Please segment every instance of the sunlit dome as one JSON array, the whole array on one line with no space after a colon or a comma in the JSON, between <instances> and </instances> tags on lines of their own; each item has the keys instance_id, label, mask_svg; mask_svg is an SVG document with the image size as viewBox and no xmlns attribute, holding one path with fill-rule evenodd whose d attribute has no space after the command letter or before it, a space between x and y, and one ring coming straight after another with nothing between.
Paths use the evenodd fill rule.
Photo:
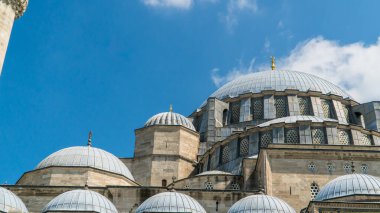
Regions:
<instances>
[{"instance_id":1,"label":"sunlit dome","mask_svg":"<svg viewBox=\"0 0 380 213\"><path fill-rule=\"evenodd\" d=\"M336 178L325 185L318 194L314 200L321 201L341 197L352 195L380 195L380 179L376 177L370 175L362 174L349 174Z\"/></svg>"},{"instance_id":2,"label":"sunlit dome","mask_svg":"<svg viewBox=\"0 0 380 213\"><path fill-rule=\"evenodd\" d=\"M233 205L228 211L228 213L261 213L265 212L276 213L296 213L296 211L284 201L278 198L267 195L251 195L240 200Z\"/></svg>"},{"instance_id":3,"label":"sunlit dome","mask_svg":"<svg viewBox=\"0 0 380 213\"><path fill-rule=\"evenodd\" d=\"M61 194L52 200L43 208L42 213L51 212L87 212L108 213L116 213L118 212L116 208L112 202L102 195L96 192L89 190L72 190Z\"/></svg>"},{"instance_id":4,"label":"sunlit dome","mask_svg":"<svg viewBox=\"0 0 380 213\"><path fill-rule=\"evenodd\" d=\"M126 177L133 181L134 179L130 171L122 161L112 154L106 151L90 146L74 146L76 147L71 147L60 150L50 155L39 163L35 169L40 169L50 167L85 167L89 167L101 170L118 174Z\"/></svg>"},{"instance_id":5,"label":"sunlit dome","mask_svg":"<svg viewBox=\"0 0 380 213\"><path fill-rule=\"evenodd\" d=\"M230 97L236 97L242 94L249 93L259 93L264 90L268 90L283 91L287 89L293 89L298 90L304 92L311 91L315 91L322 92L322 94L329 94L329 93L340 96L344 98L351 97L346 92L337 86L330 82L311 74L295 71L276 70L274 71L267 71L257 72L245 75L238 78L232 81L227 83L212 94L210 97L215 97L219 99L222 99Z\"/></svg>"},{"instance_id":6,"label":"sunlit dome","mask_svg":"<svg viewBox=\"0 0 380 213\"><path fill-rule=\"evenodd\" d=\"M199 213L206 213L205 209L193 198L187 195L181 193L173 192L164 192L155 195L149 198L145 201L136 209L135 213L158 212L178 212Z\"/></svg>"},{"instance_id":7,"label":"sunlit dome","mask_svg":"<svg viewBox=\"0 0 380 213\"><path fill-rule=\"evenodd\" d=\"M195 131L195 127L194 126L189 119L182 115L177 113L171 112L164 112L155 115L149 119L148 120L145 124L144 126L146 127L156 125L169 125L167 126L174 125L172 126L177 125L183 126L194 131Z\"/></svg>"},{"instance_id":8,"label":"sunlit dome","mask_svg":"<svg viewBox=\"0 0 380 213\"><path fill-rule=\"evenodd\" d=\"M0 212L13 212L28 213L28 211L25 205L21 199L16 195L12 192L2 187L0 187Z\"/></svg>"}]
</instances>

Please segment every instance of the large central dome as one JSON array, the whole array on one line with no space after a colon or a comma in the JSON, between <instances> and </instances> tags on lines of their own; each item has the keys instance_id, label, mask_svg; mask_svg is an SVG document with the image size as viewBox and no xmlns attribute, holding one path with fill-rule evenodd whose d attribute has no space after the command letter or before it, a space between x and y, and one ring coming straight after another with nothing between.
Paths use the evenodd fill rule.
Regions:
<instances>
[{"instance_id":1,"label":"large central dome","mask_svg":"<svg viewBox=\"0 0 380 213\"><path fill-rule=\"evenodd\" d=\"M351 97L347 93L337 86L332 83L313 75L295 71L275 70L273 71L266 71L249 74L240 77L226 84L213 93L210 97L215 97L219 99L222 99L230 97L236 97L242 94L247 93L259 93L264 90L268 90L283 91L287 89L293 89L298 90L303 92L312 91L318 91L324 94L330 93L336 95L341 96L344 98Z\"/></svg>"}]
</instances>

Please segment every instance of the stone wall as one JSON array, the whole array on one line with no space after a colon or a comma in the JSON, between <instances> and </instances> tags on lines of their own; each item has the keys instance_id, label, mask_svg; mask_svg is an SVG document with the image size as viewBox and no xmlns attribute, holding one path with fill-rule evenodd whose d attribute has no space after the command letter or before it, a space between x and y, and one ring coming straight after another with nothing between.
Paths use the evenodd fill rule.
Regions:
<instances>
[{"instance_id":1,"label":"stone wall","mask_svg":"<svg viewBox=\"0 0 380 213\"><path fill-rule=\"evenodd\" d=\"M311 185L314 181L318 185L320 190L327 183L335 178L352 172L351 167L352 161L357 173L366 173L380 177L380 170L376 169L380 167L380 151L379 147L373 147L365 149L365 147L343 146L300 146L296 147L287 145L271 145L268 149L262 150L258 166L260 175L264 180L265 189L267 194L281 198L295 208L297 212L306 207L311 199Z\"/></svg>"},{"instance_id":2,"label":"stone wall","mask_svg":"<svg viewBox=\"0 0 380 213\"><path fill-rule=\"evenodd\" d=\"M97 192L103 195L112 201L120 213L127 213L134 212L138 206L150 197L161 192L167 191L167 188L155 187L136 187L111 186L107 187L90 187L89 189ZM254 194L254 192L246 192L223 190L206 191L204 190L177 190L177 192L186 194L197 200L205 209L207 213L227 212L230 207L241 198ZM19 196L25 203L30 213L39 213L44 206L54 198L60 194L68 191L82 188L76 187L69 187L29 186L6 185L5 187L9 189Z\"/></svg>"}]
</instances>

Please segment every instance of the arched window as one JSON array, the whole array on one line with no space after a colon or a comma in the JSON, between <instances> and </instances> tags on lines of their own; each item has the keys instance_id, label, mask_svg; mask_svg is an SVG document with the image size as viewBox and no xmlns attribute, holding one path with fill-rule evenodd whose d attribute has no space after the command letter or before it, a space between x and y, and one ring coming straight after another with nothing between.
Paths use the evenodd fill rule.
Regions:
<instances>
[{"instance_id":1,"label":"arched window","mask_svg":"<svg viewBox=\"0 0 380 213\"><path fill-rule=\"evenodd\" d=\"M340 144L345 145L349 145L351 144L351 140L350 133L348 130L344 130L340 129L338 133L339 139Z\"/></svg>"},{"instance_id":2,"label":"arched window","mask_svg":"<svg viewBox=\"0 0 380 213\"><path fill-rule=\"evenodd\" d=\"M223 118L221 119L223 119L222 123L223 121L223 126L226 126L228 123L227 124L228 120L228 111L229 110L225 109L223 111Z\"/></svg>"},{"instance_id":3,"label":"arched window","mask_svg":"<svg viewBox=\"0 0 380 213\"><path fill-rule=\"evenodd\" d=\"M167 186L167 181L168 180L164 179L162 181L162 186L165 187Z\"/></svg>"},{"instance_id":4,"label":"arched window","mask_svg":"<svg viewBox=\"0 0 380 213\"><path fill-rule=\"evenodd\" d=\"M297 128L286 128L285 131L285 143L290 144L298 144L300 143L299 136L299 129Z\"/></svg>"},{"instance_id":5,"label":"arched window","mask_svg":"<svg viewBox=\"0 0 380 213\"><path fill-rule=\"evenodd\" d=\"M312 115L311 105L310 101L311 102L309 97L304 97L300 96L302 97L298 97L299 107L300 111L300 115Z\"/></svg>"},{"instance_id":6,"label":"arched window","mask_svg":"<svg viewBox=\"0 0 380 213\"><path fill-rule=\"evenodd\" d=\"M279 96L275 97L275 104L276 114L276 118L279 118L288 116L288 108L287 97L285 96Z\"/></svg>"},{"instance_id":7,"label":"arched window","mask_svg":"<svg viewBox=\"0 0 380 213\"><path fill-rule=\"evenodd\" d=\"M264 107L263 98L253 98L251 101L251 111L254 120L260 119L264 119Z\"/></svg>"},{"instance_id":8,"label":"arched window","mask_svg":"<svg viewBox=\"0 0 380 213\"><path fill-rule=\"evenodd\" d=\"M310 186L311 198L311 200L314 200L317 195L319 191L319 187L317 183L313 182Z\"/></svg>"},{"instance_id":9,"label":"arched window","mask_svg":"<svg viewBox=\"0 0 380 213\"><path fill-rule=\"evenodd\" d=\"M335 119L335 115L332 101L330 100L325 99L321 99L321 103L323 111L323 114L325 118L330 118Z\"/></svg>"},{"instance_id":10,"label":"arched window","mask_svg":"<svg viewBox=\"0 0 380 213\"><path fill-rule=\"evenodd\" d=\"M240 115L240 101L236 102L231 102L230 105L230 112L231 114L230 119L230 123L233 124L239 123Z\"/></svg>"},{"instance_id":11,"label":"arched window","mask_svg":"<svg viewBox=\"0 0 380 213\"><path fill-rule=\"evenodd\" d=\"M325 132L323 128L313 128L311 129L312 137L312 143L315 144L324 144L326 143Z\"/></svg>"},{"instance_id":12,"label":"arched window","mask_svg":"<svg viewBox=\"0 0 380 213\"><path fill-rule=\"evenodd\" d=\"M207 190L213 190L213 183L209 181L208 181L204 183L204 188Z\"/></svg>"}]
</instances>

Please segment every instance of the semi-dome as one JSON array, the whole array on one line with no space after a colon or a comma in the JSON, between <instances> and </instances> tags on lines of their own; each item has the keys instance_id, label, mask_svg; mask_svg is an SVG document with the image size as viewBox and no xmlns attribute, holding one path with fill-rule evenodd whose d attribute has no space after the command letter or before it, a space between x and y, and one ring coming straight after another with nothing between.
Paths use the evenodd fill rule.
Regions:
<instances>
[{"instance_id":1,"label":"semi-dome","mask_svg":"<svg viewBox=\"0 0 380 213\"><path fill-rule=\"evenodd\" d=\"M96 192L90 190L86 190L74 190L63 193L58 196L52 200L43 208L42 213L51 212L88 212L109 213L116 213L118 212L116 208L112 202L102 195Z\"/></svg>"},{"instance_id":2,"label":"semi-dome","mask_svg":"<svg viewBox=\"0 0 380 213\"><path fill-rule=\"evenodd\" d=\"M155 195L149 198L145 201L136 209L135 213L156 212L181 212L202 213L206 213L205 209L193 198L187 195L181 193L175 192L164 192Z\"/></svg>"},{"instance_id":3,"label":"semi-dome","mask_svg":"<svg viewBox=\"0 0 380 213\"><path fill-rule=\"evenodd\" d=\"M273 124L282 123L287 123L285 124L291 123L295 123L299 121L310 121L314 123L332 122L336 122L342 124L347 124L346 122L340 121L334 119L317 117L315 116L286 116L288 117L277 118L263 123L257 126L261 127L265 127L269 126Z\"/></svg>"},{"instance_id":4,"label":"semi-dome","mask_svg":"<svg viewBox=\"0 0 380 213\"><path fill-rule=\"evenodd\" d=\"M267 195L251 195L240 200L233 205L228 211L228 213L260 213L264 212L277 213L295 213L296 211L284 201L278 198Z\"/></svg>"},{"instance_id":5,"label":"semi-dome","mask_svg":"<svg viewBox=\"0 0 380 213\"><path fill-rule=\"evenodd\" d=\"M249 93L259 93L264 90L268 90L283 91L287 89L293 89L298 90L303 92L312 91L316 91L321 92L324 94L329 94L329 93L340 96L344 98L351 97L347 93L337 86L330 82L318 77L311 74L295 71L276 70L274 71L267 71L257 72L245 75L227 83L212 94L210 97L215 97L219 99L223 99L229 97L236 97L242 94Z\"/></svg>"},{"instance_id":6,"label":"semi-dome","mask_svg":"<svg viewBox=\"0 0 380 213\"><path fill-rule=\"evenodd\" d=\"M362 174L349 174L336 178L325 185L318 194L314 200L321 201L345 196L354 195L380 195L380 179L376 177L370 175Z\"/></svg>"},{"instance_id":7,"label":"semi-dome","mask_svg":"<svg viewBox=\"0 0 380 213\"><path fill-rule=\"evenodd\" d=\"M28 211L25 205L21 199L16 195L12 192L2 187L0 187L0 212L13 212L28 213Z\"/></svg>"},{"instance_id":8,"label":"semi-dome","mask_svg":"<svg viewBox=\"0 0 380 213\"><path fill-rule=\"evenodd\" d=\"M158 114L157 114L152 117L145 123L144 127L146 127L156 125L180 125L192 130L195 131L195 127L194 126L190 121L189 119L182 115L177 113L171 112L163 112Z\"/></svg>"},{"instance_id":9,"label":"semi-dome","mask_svg":"<svg viewBox=\"0 0 380 213\"><path fill-rule=\"evenodd\" d=\"M52 154L43 160L37 165L36 169L41 169L43 168L56 166L57 167L61 166L64 167L89 167L101 170L118 174L126 177L133 181L134 179L130 171L122 161L112 154L108 152L97 148L90 146L78 146L66 148L58 151Z\"/></svg>"}]
</instances>

